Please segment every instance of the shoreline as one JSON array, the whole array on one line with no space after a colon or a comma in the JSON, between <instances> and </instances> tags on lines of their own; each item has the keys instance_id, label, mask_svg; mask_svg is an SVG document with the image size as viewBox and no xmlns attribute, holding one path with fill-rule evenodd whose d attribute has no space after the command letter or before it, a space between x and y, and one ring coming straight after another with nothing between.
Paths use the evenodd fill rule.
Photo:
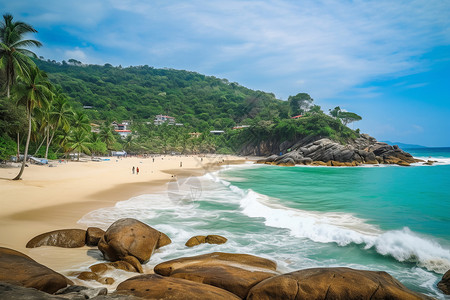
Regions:
<instances>
[{"instance_id":1,"label":"shoreline","mask_svg":"<svg viewBox=\"0 0 450 300\"><path fill-rule=\"evenodd\" d=\"M131 157L99 162L80 162L72 161L65 163L51 162L55 167L31 165L24 172L23 180L18 181L6 180L13 177L19 168L0 168L0 247L10 248L22 252L44 265L58 272L70 269L79 265L99 261L87 252L91 247L71 248L42 247L30 249L25 247L26 243L32 238L40 234L51 231L61 229L75 228L86 229L84 225L76 223L86 214L97 209L114 206L117 202L126 200L139 195L160 191L169 181L190 176L200 176L206 173L217 170L221 165L245 163L245 158L236 156L216 155L204 155L200 156L159 156L143 158ZM132 173L132 166L141 168L138 175Z\"/></svg>"}]
</instances>

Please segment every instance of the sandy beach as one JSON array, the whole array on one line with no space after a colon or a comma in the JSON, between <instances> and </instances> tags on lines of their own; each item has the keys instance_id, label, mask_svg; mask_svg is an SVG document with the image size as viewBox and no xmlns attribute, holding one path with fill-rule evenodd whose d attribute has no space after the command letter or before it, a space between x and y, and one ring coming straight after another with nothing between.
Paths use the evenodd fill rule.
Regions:
<instances>
[{"instance_id":1,"label":"sandy beach","mask_svg":"<svg viewBox=\"0 0 450 300\"><path fill-rule=\"evenodd\" d=\"M18 174L19 168L0 168L0 246L14 249L23 252L39 262L57 271L62 271L87 260L96 260L87 254L87 247L75 249L66 249L51 247L28 249L24 246L30 239L39 234L53 230L71 228L86 228L76 222L85 214L99 208L113 206L116 202L126 200L135 196L166 188L166 183L175 177L201 175L223 164L244 162L244 158L232 156L157 156L145 158L133 157L116 159L111 157L109 161L96 162L92 161L79 162L73 161L63 162L55 161L50 163L56 167L31 165L24 170L23 180L17 181L8 180ZM139 174L131 172L133 167L139 168Z\"/></svg>"}]
</instances>

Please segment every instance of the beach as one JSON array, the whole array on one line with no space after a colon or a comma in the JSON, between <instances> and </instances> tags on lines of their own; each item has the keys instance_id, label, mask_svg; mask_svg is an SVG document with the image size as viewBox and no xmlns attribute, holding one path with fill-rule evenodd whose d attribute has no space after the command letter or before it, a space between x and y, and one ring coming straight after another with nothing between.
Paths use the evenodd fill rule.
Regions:
<instances>
[{"instance_id":1,"label":"beach","mask_svg":"<svg viewBox=\"0 0 450 300\"><path fill-rule=\"evenodd\" d=\"M67 249L52 247L44 247L33 249L28 249L24 246L34 236L53 230L73 228L87 229L84 225L76 223L84 215L96 209L114 206L117 201L124 201L135 196L165 190L167 182L172 181L179 177L204 174L226 163L237 163L244 162L243 157L211 155L212 156L171 156L108 158L101 161L54 161L49 164L55 167L31 165L24 170L23 180L18 181L7 180L15 177L20 168L0 168L0 246L10 248L25 253L40 263L57 271L64 271L76 265L90 261L95 262L95 258L87 254L88 247L73 249ZM139 168L139 174L133 173L132 167Z\"/></svg>"}]
</instances>

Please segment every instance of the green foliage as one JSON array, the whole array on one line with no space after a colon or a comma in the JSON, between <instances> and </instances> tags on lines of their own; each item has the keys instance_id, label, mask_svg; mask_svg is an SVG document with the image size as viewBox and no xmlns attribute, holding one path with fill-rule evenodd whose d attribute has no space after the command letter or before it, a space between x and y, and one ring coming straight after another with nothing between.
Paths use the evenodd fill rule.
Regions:
<instances>
[{"instance_id":1,"label":"green foliage","mask_svg":"<svg viewBox=\"0 0 450 300\"><path fill-rule=\"evenodd\" d=\"M305 93L300 93L292 97L291 95L288 99L291 111L291 116L301 115L306 113L309 109L313 101L309 94Z\"/></svg>"},{"instance_id":2,"label":"green foliage","mask_svg":"<svg viewBox=\"0 0 450 300\"><path fill-rule=\"evenodd\" d=\"M0 136L0 161L5 160L9 160L11 156L15 156L17 153L17 146L16 142L7 135L3 134L5 135Z\"/></svg>"}]
</instances>

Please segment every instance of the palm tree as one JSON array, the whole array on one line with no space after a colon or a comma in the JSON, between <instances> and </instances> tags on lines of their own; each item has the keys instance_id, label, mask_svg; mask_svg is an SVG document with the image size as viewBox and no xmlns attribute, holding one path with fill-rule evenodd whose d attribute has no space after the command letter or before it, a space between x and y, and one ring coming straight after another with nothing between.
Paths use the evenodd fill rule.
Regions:
<instances>
[{"instance_id":1,"label":"palm tree","mask_svg":"<svg viewBox=\"0 0 450 300\"><path fill-rule=\"evenodd\" d=\"M116 138L112 130L112 127L107 125L108 124L103 124L100 130L99 134L102 141L106 144L108 149L111 150L113 146L116 141Z\"/></svg>"},{"instance_id":2,"label":"palm tree","mask_svg":"<svg viewBox=\"0 0 450 300\"><path fill-rule=\"evenodd\" d=\"M28 121L28 131L23 162L19 174L12 180L19 180L23 173L28 154L28 149L31 135L33 111L37 107L43 107L47 106L53 94L50 90L50 84L45 73L36 67L31 67L26 76L20 77L18 83L15 87L15 95L16 95L18 104L25 105Z\"/></svg>"},{"instance_id":3,"label":"palm tree","mask_svg":"<svg viewBox=\"0 0 450 300\"><path fill-rule=\"evenodd\" d=\"M48 151L49 147L52 142L56 132L60 128L68 131L70 128L70 121L74 115L68 102L66 97L58 90L56 90L56 97L55 97L50 110L49 121L49 128L47 134L47 141L45 155L46 160L48 156ZM52 130L51 136L50 134L50 130Z\"/></svg>"},{"instance_id":4,"label":"palm tree","mask_svg":"<svg viewBox=\"0 0 450 300\"><path fill-rule=\"evenodd\" d=\"M81 152L84 152L90 154L90 152L89 148L91 144L89 140L89 136L87 132L81 128L78 128L74 130L69 138L69 142L68 145L70 150L73 150L77 151L78 155L77 160L79 161L80 156Z\"/></svg>"},{"instance_id":5,"label":"palm tree","mask_svg":"<svg viewBox=\"0 0 450 300\"><path fill-rule=\"evenodd\" d=\"M22 47L34 46L39 47L43 45L38 41L29 39L24 40L23 36L29 33L33 33L37 32L32 26L26 23L18 21L13 23L13 16L9 14L3 14L3 20L0 24L0 69L4 69L5 73L7 98L10 98L10 92L11 86L15 83L17 75L24 76L24 74L28 72L29 67L35 65L29 57L37 57L35 53Z\"/></svg>"},{"instance_id":6,"label":"palm tree","mask_svg":"<svg viewBox=\"0 0 450 300\"><path fill-rule=\"evenodd\" d=\"M87 115L85 113L77 111L74 114L72 122L72 126L77 129L81 129L87 132L89 132L91 128L90 125L89 119Z\"/></svg>"}]
</instances>

